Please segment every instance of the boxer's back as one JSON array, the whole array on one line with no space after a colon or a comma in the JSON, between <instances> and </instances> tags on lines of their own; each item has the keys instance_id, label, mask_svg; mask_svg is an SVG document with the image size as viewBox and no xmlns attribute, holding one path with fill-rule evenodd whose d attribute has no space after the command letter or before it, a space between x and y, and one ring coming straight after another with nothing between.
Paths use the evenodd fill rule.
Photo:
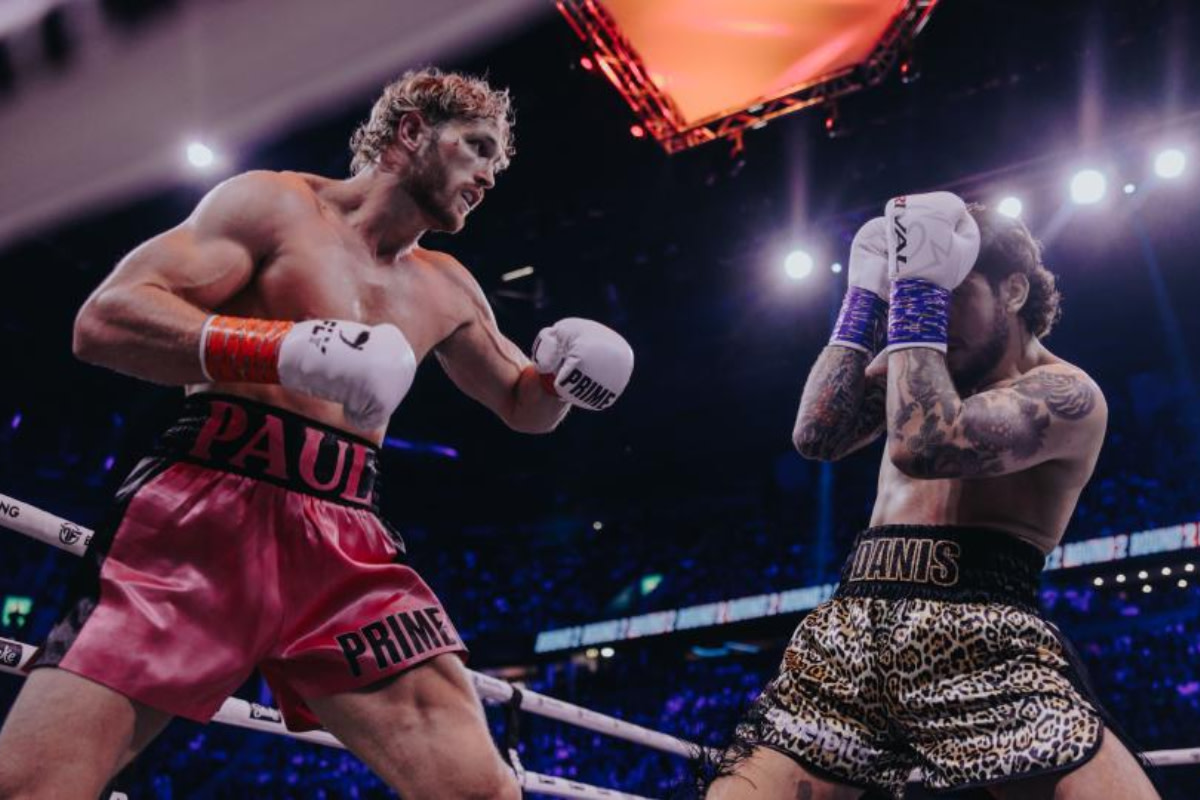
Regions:
<instances>
[{"instance_id":1,"label":"boxer's back","mask_svg":"<svg viewBox=\"0 0 1200 800\"><path fill-rule=\"evenodd\" d=\"M342 210L325 198L336 182L307 174L255 172L239 178L254 181L254 199L228 211L233 215L255 217L239 234L258 256L252 280L213 312L235 316L290 320L332 318L370 324L393 323L406 335L419 361L466 320L468 297L462 286L464 269L448 256L418 247L406 254L383 262L372 253ZM347 427L340 405L293 392L273 384L251 383L227 384L192 384L187 391L212 391L238 395L281 407L340 428Z\"/></svg>"}]
</instances>

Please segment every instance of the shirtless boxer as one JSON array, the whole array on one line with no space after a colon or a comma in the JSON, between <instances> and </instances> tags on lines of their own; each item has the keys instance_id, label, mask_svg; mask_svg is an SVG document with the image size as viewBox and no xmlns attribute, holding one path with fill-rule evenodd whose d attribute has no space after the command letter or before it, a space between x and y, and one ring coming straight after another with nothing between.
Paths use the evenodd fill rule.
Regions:
<instances>
[{"instance_id":1,"label":"shirtless boxer","mask_svg":"<svg viewBox=\"0 0 1200 800\"><path fill-rule=\"evenodd\" d=\"M512 154L509 96L469 77L427 70L409 73L388 87L352 140L352 178L339 180L298 173L247 172L213 189L185 222L134 249L96 291L78 314L74 348L81 359L149 381L188 387L183 414L119 490L116 509L91 546L102 566L98 579L51 634L38 659L31 673L0 734L0 798L91 798L176 715L206 721L257 666L269 681L290 729L327 728L405 798L515 798L521 791L496 751L461 658L466 651L432 591L402 561L403 543L377 514L376 451L419 363L432 352L455 383L516 430L539 434L556 428L571 404L597 410L613 403L631 377L632 351L620 336L598 323L570 318L540 332L531 361L500 332L480 286L456 259L418 246L426 230L459 231Z\"/></svg>"},{"instance_id":2,"label":"shirtless boxer","mask_svg":"<svg viewBox=\"0 0 1200 800\"><path fill-rule=\"evenodd\" d=\"M919 767L933 790L984 786L996 798L1118 798L1132 800L1157 796L1128 749L1106 727L1105 716L1084 687L1070 648L1037 611L1038 576L1046 555L1057 545L1100 452L1108 414L1102 392L1085 372L1053 355L1041 342L1058 317L1059 294L1027 227L943 192L895 199L859 231L852 245L848 292L832 338L806 381L792 438L806 458L837 461L887 433L871 527L859 535L834 597L801 620L779 671L738 729L720 777L707 793L712 800L857 798L868 788L900 797L911 769ZM867 369L886 340L886 357Z\"/></svg>"}]
</instances>

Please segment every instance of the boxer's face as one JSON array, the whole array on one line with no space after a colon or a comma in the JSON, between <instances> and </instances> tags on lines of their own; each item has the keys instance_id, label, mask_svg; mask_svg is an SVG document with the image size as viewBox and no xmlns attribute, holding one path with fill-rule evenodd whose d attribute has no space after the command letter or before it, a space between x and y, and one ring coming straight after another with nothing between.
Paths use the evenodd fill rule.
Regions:
<instances>
[{"instance_id":1,"label":"boxer's face","mask_svg":"<svg viewBox=\"0 0 1200 800\"><path fill-rule=\"evenodd\" d=\"M997 366L1005 354L1009 339L1009 317L995 290L982 274L972 272L952 294L949 318L949 333L947 365L956 386L961 390L974 389Z\"/></svg>"},{"instance_id":2,"label":"boxer's face","mask_svg":"<svg viewBox=\"0 0 1200 800\"><path fill-rule=\"evenodd\" d=\"M454 233L463 228L468 214L482 202L485 191L494 186L496 174L504 165L503 135L496 123L490 120L455 121L443 123L430 129L430 137L417 155L409 185L409 192L430 220L432 229Z\"/></svg>"}]
</instances>

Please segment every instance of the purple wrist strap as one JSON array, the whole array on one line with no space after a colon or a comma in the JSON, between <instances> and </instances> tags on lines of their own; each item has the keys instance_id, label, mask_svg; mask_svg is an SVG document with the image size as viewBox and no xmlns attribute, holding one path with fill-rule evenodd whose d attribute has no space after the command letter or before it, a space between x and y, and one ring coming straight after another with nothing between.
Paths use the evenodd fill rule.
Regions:
<instances>
[{"instance_id":1,"label":"purple wrist strap","mask_svg":"<svg viewBox=\"0 0 1200 800\"><path fill-rule=\"evenodd\" d=\"M830 344L839 344L863 350L872 356L885 344L888 310L888 303L870 290L852 285L845 296L830 340Z\"/></svg>"},{"instance_id":2,"label":"purple wrist strap","mask_svg":"<svg viewBox=\"0 0 1200 800\"><path fill-rule=\"evenodd\" d=\"M945 351L948 337L948 312L950 291L931 282L916 278L895 280L892 284L888 329L888 348L926 346Z\"/></svg>"}]
</instances>

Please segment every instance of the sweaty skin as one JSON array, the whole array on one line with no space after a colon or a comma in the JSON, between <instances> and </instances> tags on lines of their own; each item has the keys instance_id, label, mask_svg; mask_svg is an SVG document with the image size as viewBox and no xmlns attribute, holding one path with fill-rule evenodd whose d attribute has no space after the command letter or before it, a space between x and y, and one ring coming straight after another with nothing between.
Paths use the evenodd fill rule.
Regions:
<instances>
[{"instance_id":1,"label":"sweaty skin","mask_svg":"<svg viewBox=\"0 0 1200 800\"><path fill-rule=\"evenodd\" d=\"M500 332L481 288L466 268L449 255L417 246L417 241L427 229L457 231L495 180L498 133L490 122L449 122L437 129L417 123L409 132L414 154L406 154L404 125L398 138L398 155L390 151L383 163L345 181L305 174L249 172L214 188L185 222L133 250L87 301L76 320L75 351L84 360L153 382L187 385L187 391L218 391L269 403L381 443L386 429L356 431L337 404L267 384L207 384L199 365L200 330L209 313L282 320L341 319L370 324L393 323L405 334L420 362L432 351L459 388L497 413L512 428L529 432L551 431L566 413L567 406L542 390L528 358ZM388 159L410 159L397 168Z\"/></svg>"},{"instance_id":2,"label":"sweaty skin","mask_svg":"<svg viewBox=\"0 0 1200 800\"><path fill-rule=\"evenodd\" d=\"M830 460L841 458L888 432L870 525L921 524L980 526L1005 531L1048 554L1062 537L1079 495L1095 467L1104 435L1108 410L1100 390L1085 372L1055 356L1011 314L997 362L973 386L960 392L952 375L969 373L971 359L985 347L1002 313L1006 283L994 290L983 276L974 273L954 292L950 314L950 348L947 355L918 347L890 353L886 375L865 374L866 355L834 345L825 349L806 382L793 438L802 455Z\"/></svg>"}]
</instances>

